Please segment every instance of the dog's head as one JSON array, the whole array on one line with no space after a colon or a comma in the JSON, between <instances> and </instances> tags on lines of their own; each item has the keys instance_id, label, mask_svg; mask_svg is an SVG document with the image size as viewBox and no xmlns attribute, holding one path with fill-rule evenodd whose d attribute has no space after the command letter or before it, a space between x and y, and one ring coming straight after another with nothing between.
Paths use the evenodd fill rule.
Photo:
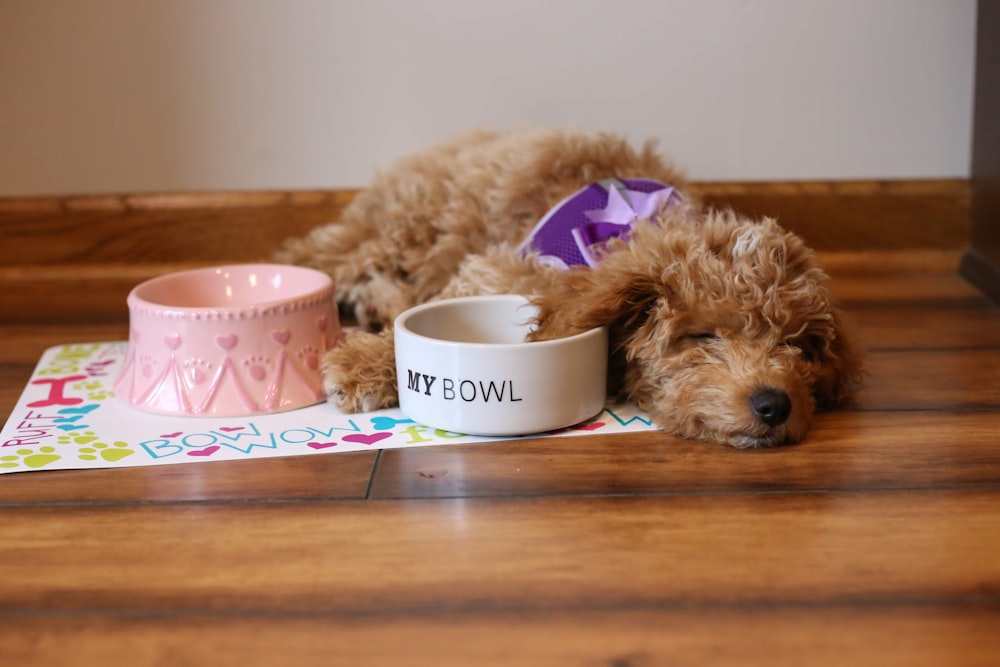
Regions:
<instances>
[{"instance_id":1,"label":"dog's head","mask_svg":"<svg viewBox=\"0 0 1000 667\"><path fill-rule=\"evenodd\" d=\"M569 271L561 288L539 298L539 320L535 339L562 337L600 325L610 326L613 349L611 375L619 393L649 412L660 426L677 435L742 447L760 447L796 442L804 436L817 407L833 407L846 400L861 377L858 356L845 337L842 322L827 285L828 280L801 239L778 226L773 220L750 221L730 212L695 213L680 207L663 211L654 223L637 223L628 241L613 242L596 268Z\"/></svg>"}]
</instances>

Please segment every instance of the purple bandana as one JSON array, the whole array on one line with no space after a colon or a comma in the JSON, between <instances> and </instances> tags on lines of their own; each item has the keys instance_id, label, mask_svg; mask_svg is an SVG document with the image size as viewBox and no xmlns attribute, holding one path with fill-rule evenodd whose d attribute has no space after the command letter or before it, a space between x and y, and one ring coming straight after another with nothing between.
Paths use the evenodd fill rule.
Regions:
<instances>
[{"instance_id":1,"label":"purple bandana","mask_svg":"<svg viewBox=\"0 0 1000 667\"><path fill-rule=\"evenodd\" d=\"M567 268L573 265L595 266L601 249L610 238L621 237L627 239L629 230L636 220L649 217L665 205L679 201L680 196L673 188L657 181L646 179L607 179L584 187L555 206L543 217L519 248L520 253L530 249L539 252L541 261L556 268Z\"/></svg>"}]
</instances>

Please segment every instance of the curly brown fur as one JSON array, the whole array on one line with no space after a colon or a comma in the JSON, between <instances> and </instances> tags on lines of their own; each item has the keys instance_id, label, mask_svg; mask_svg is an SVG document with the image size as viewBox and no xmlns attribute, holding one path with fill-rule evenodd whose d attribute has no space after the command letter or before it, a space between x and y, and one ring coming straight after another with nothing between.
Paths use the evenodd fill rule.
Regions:
<instances>
[{"instance_id":1,"label":"curly brown fur","mask_svg":"<svg viewBox=\"0 0 1000 667\"><path fill-rule=\"evenodd\" d=\"M628 243L615 243L594 269L571 271L561 289L537 296L540 323L534 334L535 339L558 338L602 325L610 325L618 392L648 411L659 426L678 435L741 447L765 446L799 441L806 432L817 404L824 407L842 404L859 378L858 357L847 342L823 271L816 265L814 255L798 237L781 229L773 220L747 221L730 212L697 215L667 208L655 222L637 225ZM765 413L788 409L784 419ZM787 396L787 408L778 406L780 396Z\"/></svg>"},{"instance_id":2,"label":"curly brown fur","mask_svg":"<svg viewBox=\"0 0 1000 667\"><path fill-rule=\"evenodd\" d=\"M302 264L329 272L334 278L337 301L354 306L357 323L366 327L388 325L401 311L440 295L465 259L504 242L516 246L547 210L587 183L613 177L644 176L682 187L682 176L663 162L650 143L637 152L616 136L548 131L537 131L523 134L473 133L400 161L391 170L378 174L371 186L356 197L336 224L319 227L302 239L292 239L276 257L280 261Z\"/></svg>"},{"instance_id":3,"label":"curly brown fur","mask_svg":"<svg viewBox=\"0 0 1000 667\"><path fill-rule=\"evenodd\" d=\"M661 210L649 221L638 222L628 241L613 242L596 268L559 271L514 250L548 208L587 184L604 178L648 177L683 188L685 179L648 146L637 152L616 136L548 131L523 134L476 133L402 161L382 175L345 210L341 220L288 243L276 259L320 268L334 276L339 302L353 309L361 325L381 332L354 334L323 358L326 387L332 401L345 410L369 410L394 405L397 401L391 321L406 308L435 298L503 292L531 294L540 308L534 339L557 338L601 325L609 325L613 347L609 375L615 393L647 410L660 427L678 435L746 448L796 442L804 436L816 407L834 407L847 399L860 378L859 358L846 337L824 273L803 241L767 218L757 223L730 212L702 212L693 200Z\"/></svg>"}]
</instances>

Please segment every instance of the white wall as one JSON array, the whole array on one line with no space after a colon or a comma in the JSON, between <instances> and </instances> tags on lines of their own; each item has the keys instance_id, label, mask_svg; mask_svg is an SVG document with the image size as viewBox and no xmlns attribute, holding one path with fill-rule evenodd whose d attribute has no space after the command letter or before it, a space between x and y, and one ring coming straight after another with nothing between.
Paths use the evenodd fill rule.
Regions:
<instances>
[{"instance_id":1,"label":"white wall","mask_svg":"<svg viewBox=\"0 0 1000 667\"><path fill-rule=\"evenodd\" d=\"M348 187L366 183L375 167L401 154L471 127L571 126L622 132L638 140L654 136L698 180L967 177L969 173L976 0L295 0L0 0L0 195L189 190Z\"/></svg>"}]
</instances>

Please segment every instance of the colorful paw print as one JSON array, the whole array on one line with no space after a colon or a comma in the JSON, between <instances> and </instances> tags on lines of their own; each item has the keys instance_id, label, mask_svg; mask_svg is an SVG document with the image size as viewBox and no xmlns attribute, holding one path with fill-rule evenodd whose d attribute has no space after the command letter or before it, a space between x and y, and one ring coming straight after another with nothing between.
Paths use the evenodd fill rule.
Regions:
<instances>
[{"instance_id":1,"label":"colorful paw print","mask_svg":"<svg viewBox=\"0 0 1000 667\"><path fill-rule=\"evenodd\" d=\"M55 453L56 449L50 446L42 446L37 451L30 449L16 449L14 454L0 456L0 468L16 468L22 465L28 468L35 469L41 468L60 459L62 457Z\"/></svg>"},{"instance_id":2,"label":"colorful paw print","mask_svg":"<svg viewBox=\"0 0 1000 667\"><path fill-rule=\"evenodd\" d=\"M107 462L112 463L119 461L135 453L129 446L127 442L119 441L115 441L110 444L102 442L95 442L92 447L81 447L79 450L79 459L87 461L95 461L99 458Z\"/></svg>"},{"instance_id":3,"label":"colorful paw print","mask_svg":"<svg viewBox=\"0 0 1000 667\"><path fill-rule=\"evenodd\" d=\"M99 439L95 432L91 431L86 431L82 432L73 432L67 435L57 437L57 443L61 445L68 445L72 444L83 445L88 445L95 442Z\"/></svg>"},{"instance_id":4,"label":"colorful paw print","mask_svg":"<svg viewBox=\"0 0 1000 667\"><path fill-rule=\"evenodd\" d=\"M78 459L86 461L96 461L100 459L106 462L115 463L135 453L129 446L127 442L121 441L115 441L111 443L101 442L99 436L93 431L85 431L81 432L73 432L57 438L57 445L78 445Z\"/></svg>"},{"instance_id":5,"label":"colorful paw print","mask_svg":"<svg viewBox=\"0 0 1000 667\"><path fill-rule=\"evenodd\" d=\"M85 392L88 400L101 401L105 400L113 396L113 391L107 388L100 381L92 381L88 382L82 382L72 385L75 390Z\"/></svg>"}]
</instances>

